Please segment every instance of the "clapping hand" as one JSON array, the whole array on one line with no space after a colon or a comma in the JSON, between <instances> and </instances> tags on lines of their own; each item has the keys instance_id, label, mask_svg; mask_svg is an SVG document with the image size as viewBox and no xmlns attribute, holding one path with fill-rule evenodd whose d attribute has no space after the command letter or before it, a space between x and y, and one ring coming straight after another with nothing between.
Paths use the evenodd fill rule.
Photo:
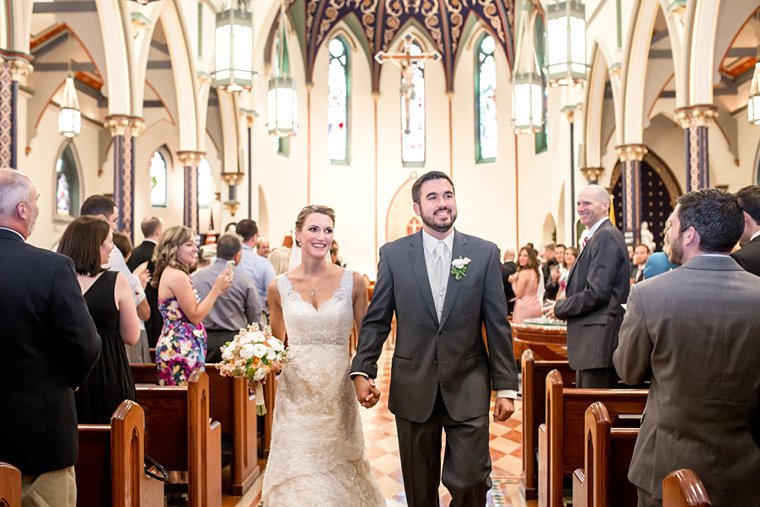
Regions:
<instances>
[{"instance_id":1,"label":"clapping hand","mask_svg":"<svg viewBox=\"0 0 760 507\"><path fill-rule=\"evenodd\" d=\"M556 317L554 313L555 302L551 302L553 303L547 305L543 307L542 312L545 317L551 319L556 319Z\"/></svg>"},{"instance_id":2,"label":"clapping hand","mask_svg":"<svg viewBox=\"0 0 760 507\"><path fill-rule=\"evenodd\" d=\"M379 400L381 393L375 386L374 381L362 375L355 375L353 379L356 393L359 404L366 408L371 408L375 406Z\"/></svg>"},{"instance_id":3,"label":"clapping hand","mask_svg":"<svg viewBox=\"0 0 760 507\"><path fill-rule=\"evenodd\" d=\"M218 275L214 283L214 287L216 287L219 291L219 293L223 293L225 291L231 286L233 279L233 266L229 266Z\"/></svg>"}]
</instances>

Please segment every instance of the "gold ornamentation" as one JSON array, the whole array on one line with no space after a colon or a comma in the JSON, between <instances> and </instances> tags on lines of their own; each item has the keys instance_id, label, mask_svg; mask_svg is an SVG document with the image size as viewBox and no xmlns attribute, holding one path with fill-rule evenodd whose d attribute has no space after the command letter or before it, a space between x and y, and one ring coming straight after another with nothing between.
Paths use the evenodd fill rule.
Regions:
<instances>
[{"instance_id":1,"label":"gold ornamentation","mask_svg":"<svg viewBox=\"0 0 760 507\"><path fill-rule=\"evenodd\" d=\"M190 167L197 166L202 159L206 154L205 152L201 151L178 151L177 153L178 159L182 162L183 166Z\"/></svg>"}]
</instances>

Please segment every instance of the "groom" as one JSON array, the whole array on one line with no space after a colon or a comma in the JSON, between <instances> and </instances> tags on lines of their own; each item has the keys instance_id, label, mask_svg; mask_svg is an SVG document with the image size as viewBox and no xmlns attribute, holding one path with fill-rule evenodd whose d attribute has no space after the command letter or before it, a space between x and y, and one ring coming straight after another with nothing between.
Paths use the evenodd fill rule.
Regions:
<instances>
[{"instance_id":1,"label":"groom","mask_svg":"<svg viewBox=\"0 0 760 507\"><path fill-rule=\"evenodd\" d=\"M352 363L351 373L359 402L368 409L376 404L381 394L373 383L377 373L377 361L389 332L394 311L397 319L397 334L392 366L389 407L396 417L401 462L408 505L412 507L439 506L438 488L441 477L441 430L447 433L442 479L452 496L451 507L486 505L486 492L491 488L488 415L491 390L498 390L494 410L494 421L504 421L513 414L517 377L497 248L493 243L455 231L452 226L458 215L453 184L446 174L434 171L424 174L412 186L414 212L424 221L422 231L381 247L377 282L360 334L357 354ZM485 328L487 345L482 334L483 324Z\"/></svg>"}]
</instances>

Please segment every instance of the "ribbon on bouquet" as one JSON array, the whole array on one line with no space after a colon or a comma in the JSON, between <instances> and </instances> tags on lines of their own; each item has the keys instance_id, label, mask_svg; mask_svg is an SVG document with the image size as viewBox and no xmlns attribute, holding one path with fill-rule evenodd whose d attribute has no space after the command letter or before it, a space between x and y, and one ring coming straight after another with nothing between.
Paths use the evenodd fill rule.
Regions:
<instances>
[{"instance_id":1,"label":"ribbon on bouquet","mask_svg":"<svg viewBox=\"0 0 760 507\"><path fill-rule=\"evenodd\" d=\"M260 416L266 415L267 411L265 403L263 386L263 382L254 382L254 395L256 407L256 415Z\"/></svg>"}]
</instances>

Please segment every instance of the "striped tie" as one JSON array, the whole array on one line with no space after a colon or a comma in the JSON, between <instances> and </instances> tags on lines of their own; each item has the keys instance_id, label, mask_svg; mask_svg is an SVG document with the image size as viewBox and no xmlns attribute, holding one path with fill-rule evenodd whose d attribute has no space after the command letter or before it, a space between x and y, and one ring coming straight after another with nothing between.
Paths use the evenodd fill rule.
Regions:
<instances>
[{"instance_id":1,"label":"striped tie","mask_svg":"<svg viewBox=\"0 0 760 507\"><path fill-rule=\"evenodd\" d=\"M590 236L587 235L582 239L580 247L580 248L581 253L586 246L590 239Z\"/></svg>"}]
</instances>

